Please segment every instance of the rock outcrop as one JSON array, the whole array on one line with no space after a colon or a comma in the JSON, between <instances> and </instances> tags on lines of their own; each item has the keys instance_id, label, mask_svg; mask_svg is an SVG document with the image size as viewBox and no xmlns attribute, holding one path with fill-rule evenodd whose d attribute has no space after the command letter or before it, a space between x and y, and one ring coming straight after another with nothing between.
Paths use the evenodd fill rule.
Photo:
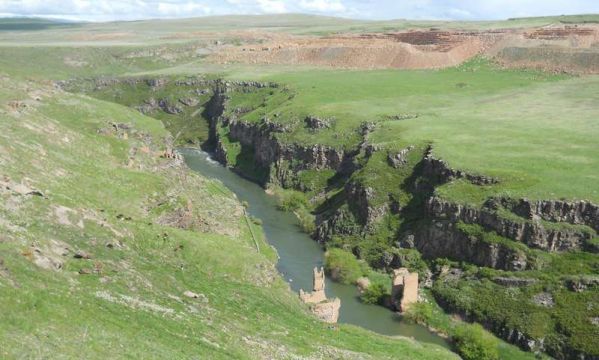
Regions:
<instances>
[{"instance_id":1,"label":"rock outcrop","mask_svg":"<svg viewBox=\"0 0 599 360\"><path fill-rule=\"evenodd\" d=\"M511 271L516 271L525 270L528 266L529 260L525 254L513 248L497 243L492 243L486 242L474 236L469 235L459 230L454 222L449 220L433 220L430 226L421 227L414 237L414 246L422 253L424 257L431 259L438 258L448 258L459 261L464 261L472 263L476 265Z\"/></svg>"},{"instance_id":2,"label":"rock outcrop","mask_svg":"<svg viewBox=\"0 0 599 360\"><path fill-rule=\"evenodd\" d=\"M364 227L358 224L358 221L353 213L344 207L340 207L329 213L318 214L315 219L316 229L314 236L317 241L323 243L331 239L333 235L353 235L362 234L364 231Z\"/></svg>"},{"instance_id":3,"label":"rock outcrop","mask_svg":"<svg viewBox=\"0 0 599 360\"><path fill-rule=\"evenodd\" d=\"M398 152L393 154L389 152L387 159L389 165L396 169L406 164L407 164L407 156L410 151L415 147L411 146L410 146Z\"/></svg>"},{"instance_id":4,"label":"rock outcrop","mask_svg":"<svg viewBox=\"0 0 599 360\"><path fill-rule=\"evenodd\" d=\"M304 121L307 127L312 130L318 130L328 128L332 127L331 126L332 119L322 119L315 116L308 116Z\"/></svg>"},{"instance_id":5,"label":"rock outcrop","mask_svg":"<svg viewBox=\"0 0 599 360\"><path fill-rule=\"evenodd\" d=\"M373 206L372 201L375 195L375 190L371 187L364 186L362 183L356 182L348 182L345 187L344 190L346 198L349 199L348 204L351 210L355 215L361 225L368 226L374 223L388 211L388 205L385 203L379 206Z\"/></svg>"},{"instance_id":6,"label":"rock outcrop","mask_svg":"<svg viewBox=\"0 0 599 360\"><path fill-rule=\"evenodd\" d=\"M575 227L550 226L539 221L522 219L517 219L517 216L509 217L501 216L497 210L486 205L479 209L450 202L433 196L426 204L427 215L434 219L448 220L454 223L459 221L469 224L477 224L488 230L494 231L501 236L523 243L530 247L554 252L580 249L591 239L592 234Z\"/></svg>"},{"instance_id":7,"label":"rock outcrop","mask_svg":"<svg viewBox=\"0 0 599 360\"><path fill-rule=\"evenodd\" d=\"M500 180L483 175L471 174L464 171L451 168L444 160L436 159L432 154L432 148L429 147L423 161L423 175L424 175L432 180L436 183L445 183L455 179L465 179L476 185L489 185L498 183Z\"/></svg>"},{"instance_id":8,"label":"rock outcrop","mask_svg":"<svg viewBox=\"0 0 599 360\"><path fill-rule=\"evenodd\" d=\"M507 208L522 217L532 220L536 218L540 218L547 221L556 222L562 222L577 225L585 225L599 232L599 206L585 201L570 202L555 200L541 200L533 201L526 199L521 199L515 202L504 199L500 199L501 205Z\"/></svg>"}]
</instances>

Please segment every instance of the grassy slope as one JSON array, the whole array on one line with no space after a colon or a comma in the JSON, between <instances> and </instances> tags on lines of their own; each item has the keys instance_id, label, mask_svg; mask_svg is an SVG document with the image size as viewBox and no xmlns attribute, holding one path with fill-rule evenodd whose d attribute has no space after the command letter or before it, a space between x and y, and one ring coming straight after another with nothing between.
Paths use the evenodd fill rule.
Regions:
<instances>
[{"instance_id":1,"label":"grassy slope","mask_svg":"<svg viewBox=\"0 0 599 360\"><path fill-rule=\"evenodd\" d=\"M179 168L166 166L168 161L157 157L161 141L167 134L159 122L117 105L63 93L42 84L3 77L0 81L0 162L3 181L12 184L22 182L43 192L46 197L19 195L3 186L0 205L0 303L3 309L2 326L0 330L0 356L4 358L33 357L99 358L116 357L187 358L197 356L216 358L280 358L294 355L349 358L354 357L445 359L452 356L447 351L433 346L381 337L351 326L330 327L313 319L278 276L272 262L273 254L267 246L260 246L264 253L256 252L238 202L222 185ZM184 229L159 224L181 211L190 211L193 221ZM99 129L110 129L110 122L126 123L132 127L127 138L109 131L98 133ZM77 259L72 255L80 249L92 255L92 260ZM187 290L202 294L201 299L191 299L182 295ZM79 275L79 269L89 269L93 274ZM130 150L147 145L149 152ZM27 105L9 106L15 99Z\"/></svg>"},{"instance_id":2,"label":"grassy slope","mask_svg":"<svg viewBox=\"0 0 599 360\"><path fill-rule=\"evenodd\" d=\"M592 155L599 152L599 144L593 140L599 136L599 128L595 120L599 115L599 110L594 101L599 93L599 77L571 78L528 71L501 70L483 60L475 60L457 68L435 71L306 71L253 77L287 84L297 96L282 103L274 101L244 117L255 121L266 115L273 118L274 114L281 114L277 121L296 121L310 114L337 118L332 129L311 133L300 127L285 139L291 142L324 143L336 146L355 146L359 140L354 134L363 121L375 121L378 127L369 137L369 142L391 149L400 149L411 144L432 143L436 156L444 159L453 167L474 173L492 176L501 180L501 184L483 189L461 183L449 185L442 189L443 194L457 200L477 203L488 196L498 194L539 199L584 199L599 202L599 192L593 186L599 179L599 158ZM390 120L386 117L397 114L418 115L417 119ZM257 105L264 97L257 97L254 101ZM234 71L227 75L232 78L237 76Z\"/></svg>"}]
</instances>

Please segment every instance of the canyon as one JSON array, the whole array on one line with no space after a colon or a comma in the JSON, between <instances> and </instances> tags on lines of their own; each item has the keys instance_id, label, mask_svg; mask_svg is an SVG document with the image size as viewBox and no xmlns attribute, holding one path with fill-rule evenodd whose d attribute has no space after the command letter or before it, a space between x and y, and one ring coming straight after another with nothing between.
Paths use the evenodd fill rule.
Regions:
<instances>
[{"instance_id":1,"label":"canyon","mask_svg":"<svg viewBox=\"0 0 599 360\"><path fill-rule=\"evenodd\" d=\"M589 201L531 200L525 198L489 197L479 204L465 204L445 199L437 193L436 188L455 182L465 182L473 186L483 188L500 184L502 179L452 168L445 161L435 157L433 145L413 143L396 152L369 143L369 135L375 126L363 122L355 131L358 136L352 147L338 147L320 143L306 144L282 140L286 134L293 134L295 128L304 126L305 131L316 133L326 130L334 120L311 115L302 120L289 121L268 117L250 121L243 118L254 109L230 106L236 97L259 92L275 93L288 91L279 84L271 82L217 80L195 80L141 79L132 79L92 82L91 94L119 85L143 84L152 93L161 88L180 88L205 96L203 102L178 101L178 106L202 109L202 115L209 124L208 136L201 146L213 153L213 158L237 173L268 188L284 188L309 194L314 216L313 239L326 246L334 242L366 261L373 268L387 272L405 265L405 251L417 250L426 260L445 259L513 273L518 280L519 274L547 270L554 258L561 253L580 252L596 254L598 250L595 241L598 229L599 206ZM464 316L486 323L497 335L530 351L543 351L558 357L569 358L583 354L560 343L548 343L517 326L505 325L482 316L464 313ZM398 170L407 172L403 177L405 191L412 195L408 203L402 202L395 194L383 192L362 180L361 174L368 171L369 163L376 161L391 171ZM392 245L365 256L359 242L351 239L368 239L381 233L381 222L390 217L415 220L404 221L390 238ZM457 269L450 278L446 273L420 273L440 287L459 281L468 283L475 280ZM299 175L304 172L325 173L330 180L325 187L317 187L304 181ZM464 309L432 285L433 295L446 309L461 313ZM166 100L144 100L144 103L162 103L151 110L140 107L143 112L159 111L176 114ZM497 274L490 279L496 284L505 284ZM543 282L532 281L536 288ZM499 285L509 289L512 285ZM73 84L62 83L67 88Z\"/></svg>"}]
</instances>

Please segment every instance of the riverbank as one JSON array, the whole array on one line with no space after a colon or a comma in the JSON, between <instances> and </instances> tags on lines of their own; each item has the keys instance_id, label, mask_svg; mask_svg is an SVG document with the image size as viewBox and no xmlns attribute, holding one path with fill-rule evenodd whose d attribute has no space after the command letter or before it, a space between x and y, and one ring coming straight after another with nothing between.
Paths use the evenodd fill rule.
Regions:
<instances>
[{"instance_id":1,"label":"riverbank","mask_svg":"<svg viewBox=\"0 0 599 360\"><path fill-rule=\"evenodd\" d=\"M284 212L277 209L278 202L276 192L266 189L228 169L212 159L209 154L198 149L184 148L180 150L190 168L207 177L217 179L237 195L239 200L248 204L248 214L260 220L267 240L276 250L280 257L276 267L295 293L302 289L310 289L312 285L312 267L324 265L324 251L320 245L301 229L296 215L291 212ZM450 335L456 327L464 326L464 322L443 312L435 302L429 292L425 292L425 306L430 314L426 317L409 314L407 319L383 306L364 304L360 299L356 286L341 284L326 278L326 292L328 297L338 297L342 299L339 323L353 324L386 335L411 337L418 341L435 344L450 348ZM499 339L495 339L501 360L531 360L535 358L534 353L527 353ZM494 336L481 329L488 338Z\"/></svg>"},{"instance_id":2,"label":"riverbank","mask_svg":"<svg viewBox=\"0 0 599 360\"><path fill-rule=\"evenodd\" d=\"M253 217L260 219L268 242L275 247L280 257L276 267L295 293L302 289L312 289L312 268L324 266L324 254L321 246L300 229L297 220L293 214L277 210L277 199L258 185L243 178L212 160L207 153L194 149L180 149L188 166L204 176L216 178L236 194L238 199L249 204L247 212ZM398 315L384 308L374 305L367 305L360 302L355 286L336 283L327 279L326 284L326 293L329 298L337 297L341 299L341 306L339 322L357 325L385 335L410 337L420 341L449 347L447 342L419 325L407 323Z\"/></svg>"}]
</instances>

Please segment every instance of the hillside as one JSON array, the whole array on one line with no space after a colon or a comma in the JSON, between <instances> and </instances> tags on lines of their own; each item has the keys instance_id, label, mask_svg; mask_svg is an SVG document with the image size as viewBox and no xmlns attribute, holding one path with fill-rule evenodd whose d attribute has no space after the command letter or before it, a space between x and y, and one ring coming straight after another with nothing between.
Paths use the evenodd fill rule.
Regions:
<instances>
[{"instance_id":1,"label":"hillside","mask_svg":"<svg viewBox=\"0 0 599 360\"><path fill-rule=\"evenodd\" d=\"M295 213L301 227L328 251L327 274L339 281L363 285L365 276L373 288L361 298L390 308L392 272L402 266L420 275L420 303L404 316L448 336L455 351L472 360L463 341L465 331L474 347L493 360L550 356L560 359L595 359L599 354L599 189L599 123L598 15L514 19L498 22L371 22L298 15L229 17L87 24L58 28L0 31L1 122L0 163L3 201L0 223L3 247L0 303L11 312L0 332L0 346L12 358L31 346L30 357L46 357L56 351L75 358L81 338L86 350L119 357L143 357L147 348L158 357L189 357L207 352L217 358L449 358L448 350L411 340L388 338L349 325L325 326L310 315L275 269L276 255L261 236L258 252L249 230L261 235L260 221L246 218L243 206L223 185L187 169L167 148L200 147L236 173L261 185L279 199L278 208ZM498 339L468 322L481 324Z\"/></svg>"},{"instance_id":2,"label":"hillside","mask_svg":"<svg viewBox=\"0 0 599 360\"><path fill-rule=\"evenodd\" d=\"M350 326L330 327L313 319L275 271L273 251L264 242L257 253L248 225L259 235L260 227L245 220L243 207L222 184L190 172L180 160L162 158L169 135L159 122L117 105L65 93L40 83L19 81L5 76L1 80L1 122L0 161L2 172L0 219L1 234L0 302L3 308L0 350L3 358L77 357L96 358L154 357L185 358L210 354L209 358L286 358L292 356L307 358L398 358L445 359L452 356L446 350L408 340L387 338Z\"/></svg>"}]
</instances>

